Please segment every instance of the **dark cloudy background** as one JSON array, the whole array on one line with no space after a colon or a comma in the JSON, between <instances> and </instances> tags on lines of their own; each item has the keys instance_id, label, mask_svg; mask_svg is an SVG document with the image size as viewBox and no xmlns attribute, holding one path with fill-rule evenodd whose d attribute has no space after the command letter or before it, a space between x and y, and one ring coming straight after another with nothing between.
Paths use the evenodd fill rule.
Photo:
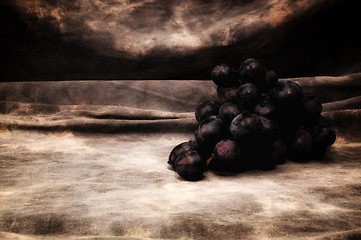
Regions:
<instances>
[{"instance_id":1,"label":"dark cloudy background","mask_svg":"<svg viewBox=\"0 0 361 240\"><path fill-rule=\"evenodd\" d=\"M106 0L75 0L71 1L51 0L3 0L0 6L1 54L0 81L103 79L209 79L211 69L218 63L228 63L237 68L242 60L251 57L259 58L270 68L274 69L281 77L295 77L321 75L339 75L357 72L361 72L361 38L359 32L361 21L361 1L347 0L241 0L237 1L205 0L201 1L191 0L170 1L166 0L140 0L136 1Z\"/></svg>"}]
</instances>

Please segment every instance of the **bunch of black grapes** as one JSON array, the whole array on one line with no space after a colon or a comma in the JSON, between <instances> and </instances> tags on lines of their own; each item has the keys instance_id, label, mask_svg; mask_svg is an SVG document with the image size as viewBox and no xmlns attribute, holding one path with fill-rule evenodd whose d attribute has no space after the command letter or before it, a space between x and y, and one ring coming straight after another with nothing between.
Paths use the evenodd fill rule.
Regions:
<instances>
[{"instance_id":1,"label":"bunch of black grapes","mask_svg":"<svg viewBox=\"0 0 361 240\"><path fill-rule=\"evenodd\" d=\"M202 179L207 170L234 172L240 172L250 169L272 169L277 165L285 163L286 159L298 162L305 162L314 159L321 159L327 150L336 140L336 133L327 119L321 115L322 105L317 97L305 95L297 83L290 81L278 80L277 74L271 70L267 70L259 60L251 58L244 61L240 66L238 71L233 70L230 66L223 64L216 66L211 73L212 80L217 86L217 93L219 101L205 101L199 104L195 110L195 116L199 124L198 128L195 132L195 139L181 143L171 151L168 162L179 175L185 180L194 181Z\"/></svg>"}]
</instances>

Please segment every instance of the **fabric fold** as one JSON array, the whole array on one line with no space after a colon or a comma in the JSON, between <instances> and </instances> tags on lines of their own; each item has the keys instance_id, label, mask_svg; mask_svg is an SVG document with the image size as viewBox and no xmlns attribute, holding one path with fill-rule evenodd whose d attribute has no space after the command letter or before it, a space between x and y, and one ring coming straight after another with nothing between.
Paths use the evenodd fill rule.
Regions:
<instances>
[{"instance_id":1,"label":"fabric fold","mask_svg":"<svg viewBox=\"0 0 361 240\"><path fill-rule=\"evenodd\" d=\"M5 129L39 130L48 131L67 131L97 133L103 132L108 133L131 132L169 132L194 131L197 127L194 111L197 105L204 100L217 100L216 88L212 81L176 81L172 80L162 81L152 80L130 81L85 81L63 82L30 82L1 83L0 88L0 125ZM325 76L285 79L296 82L303 88L305 95L316 95L323 103L323 114L327 116L340 133L348 133L350 124L360 117L361 101L361 73L335 77ZM351 124L354 128L359 129L356 124ZM344 124L345 120L349 124Z\"/></svg>"}]
</instances>

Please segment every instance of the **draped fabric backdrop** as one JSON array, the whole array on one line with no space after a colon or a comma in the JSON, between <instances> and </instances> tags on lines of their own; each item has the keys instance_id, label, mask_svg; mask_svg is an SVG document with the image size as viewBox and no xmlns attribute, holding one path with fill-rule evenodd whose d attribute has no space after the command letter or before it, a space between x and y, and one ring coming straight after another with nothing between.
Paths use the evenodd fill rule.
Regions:
<instances>
[{"instance_id":1,"label":"draped fabric backdrop","mask_svg":"<svg viewBox=\"0 0 361 240\"><path fill-rule=\"evenodd\" d=\"M215 0L199 1L189 0L171 1L165 0L115 1L87 0L61 1L53 0L2 0L0 10L1 50L2 58L0 77L2 81L105 79L210 79L209 72L217 64L221 62L228 63L237 68L244 59L251 57L262 59L267 66L273 69L282 77L294 77L324 75L342 75L361 71L360 44L361 37L358 30L361 18L359 13L361 2L351 0L252 0L228 1Z\"/></svg>"}]
</instances>

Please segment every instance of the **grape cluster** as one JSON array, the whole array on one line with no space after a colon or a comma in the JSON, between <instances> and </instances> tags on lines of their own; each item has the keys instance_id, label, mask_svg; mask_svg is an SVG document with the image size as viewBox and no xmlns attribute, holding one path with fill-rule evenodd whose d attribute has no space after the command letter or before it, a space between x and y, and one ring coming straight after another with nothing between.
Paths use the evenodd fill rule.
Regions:
<instances>
[{"instance_id":1,"label":"grape cluster","mask_svg":"<svg viewBox=\"0 0 361 240\"><path fill-rule=\"evenodd\" d=\"M195 108L195 117L199 124L193 140L181 143L173 148L170 154L168 162L177 173L185 180L194 181L202 179L207 169L231 172L240 172L249 169L272 169L277 165L285 163L287 159L291 161L304 162L314 159L321 159L327 150L336 140L336 134L329 121L321 115L322 105L318 97L305 95L298 84L291 81L279 80L277 74L271 70L267 70L259 60L251 58L244 61L237 72L226 64L217 65L211 72L212 81L217 85L218 102L209 100L201 103Z\"/></svg>"}]
</instances>

